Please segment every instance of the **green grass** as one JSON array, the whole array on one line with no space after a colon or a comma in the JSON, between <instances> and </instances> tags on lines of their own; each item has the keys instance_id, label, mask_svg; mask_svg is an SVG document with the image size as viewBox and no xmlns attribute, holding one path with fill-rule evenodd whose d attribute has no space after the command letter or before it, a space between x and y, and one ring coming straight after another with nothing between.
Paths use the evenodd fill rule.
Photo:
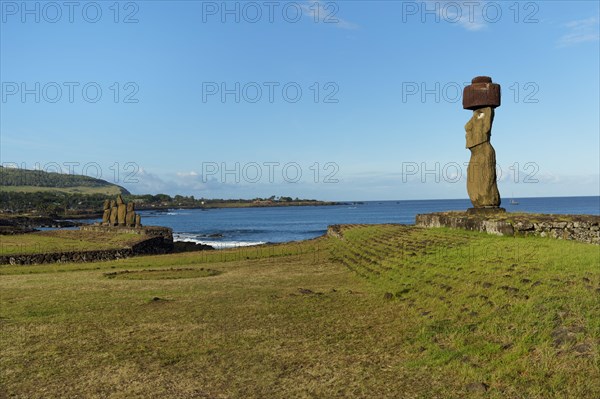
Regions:
<instances>
[{"instance_id":1,"label":"green grass","mask_svg":"<svg viewBox=\"0 0 600 399\"><path fill-rule=\"evenodd\" d=\"M148 237L132 233L103 233L74 230L55 230L53 231L45 231L19 235L0 235L0 256L5 255L28 254L79 251L92 250L100 250L118 248L125 248Z\"/></svg>"},{"instance_id":2,"label":"green grass","mask_svg":"<svg viewBox=\"0 0 600 399\"><path fill-rule=\"evenodd\" d=\"M6 192L21 192L25 193L46 192L58 192L72 194L84 194L89 195L96 194L117 195L122 193L120 188L117 186L104 186L90 187L86 186L64 187L54 187L32 186L1 186L0 190Z\"/></svg>"},{"instance_id":3,"label":"green grass","mask_svg":"<svg viewBox=\"0 0 600 399\"><path fill-rule=\"evenodd\" d=\"M106 398L345 398L599 398L598 345L600 341L600 247L592 245L533 237L501 237L456 230L387 226L356 226L344 230L344 239L324 238L296 244L136 258L103 263L0 267L0 368L0 395L33 398L89 397ZM197 278L169 279L174 269L215 270L222 274ZM167 279L111 279L105 274L124 271L158 275Z\"/></svg>"}]
</instances>

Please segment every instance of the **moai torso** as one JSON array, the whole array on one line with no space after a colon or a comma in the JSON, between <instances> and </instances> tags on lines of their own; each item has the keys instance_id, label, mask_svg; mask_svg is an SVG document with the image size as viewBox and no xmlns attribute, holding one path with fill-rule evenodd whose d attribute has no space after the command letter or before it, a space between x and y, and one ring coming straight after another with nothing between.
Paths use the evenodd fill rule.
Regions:
<instances>
[{"instance_id":1,"label":"moai torso","mask_svg":"<svg viewBox=\"0 0 600 399\"><path fill-rule=\"evenodd\" d=\"M118 208L115 201L113 201L115 200L111 201L111 207L110 218L109 222L111 226L113 226L117 224L117 220Z\"/></svg>"},{"instance_id":2,"label":"moai torso","mask_svg":"<svg viewBox=\"0 0 600 399\"><path fill-rule=\"evenodd\" d=\"M121 195L117 195L117 208L118 206L117 215L117 224L121 226L125 226L126 212L126 206L123 200Z\"/></svg>"},{"instance_id":3,"label":"moai torso","mask_svg":"<svg viewBox=\"0 0 600 399\"><path fill-rule=\"evenodd\" d=\"M131 202L127 204L127 210L126 214L125 221L126 226L130 227L134 227L135 226L135 222L136 214L134 211L134 204L135 203Z\"/></svg>"},{"instance_id":4,"label":"moai torso","mask_svg":"<svg viewBox=\"0 0 600 399\"><path fill-rule=\"evenodd\" d=\"M490 106L485 108L478 109L473 112L473 116L465 126L466 134L466 148L472 148L482 143L490 141L491 133L491 129L494 117L494 111Z\"/></svg>"},{"instance_id":5,"label":"moai torso","mask_svg":"<svg viewBox=\"0 0 600 399\"><path fill-rule=\"evenodd\" d=\"M111 205L110 200L105 200L103 206L103 211L102 224L104 225L108 225L110 221Z\"/></svg>"}]
</instances>

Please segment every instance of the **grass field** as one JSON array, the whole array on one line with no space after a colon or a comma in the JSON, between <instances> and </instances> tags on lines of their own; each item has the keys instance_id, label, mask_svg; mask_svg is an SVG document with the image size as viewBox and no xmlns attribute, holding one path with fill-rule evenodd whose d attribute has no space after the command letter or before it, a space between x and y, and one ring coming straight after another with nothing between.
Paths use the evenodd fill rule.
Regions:
<instances>
[{"instance_id":1,"label":"grass field","mask_svg":"<svg viewBox=\"0 0 600 399\"><path fill-rule=\"evenodd\" d=\"M0 397L42 398L448 398L600 398L599 346L600 340L600 248L594 245L532 237L509 238L464 231L391 226L353 226L344 229L344 238L323 238L296 244L137 258L103 263L0 267L0 304L1 352Z\"/></svg>"},{"instance_id":2,"label":"grass field","mask_svg":"<svg viewBox=\"0 0 600 399\"><path fill-rule=\"evenodd\" d=\"M66 187L62 188L56 187L30 186L1 186L0 190L6 192L21 192L25 193L44 192L59 192L73 194L86 194L88 195L97 194L116 195L121 194L121 189L117 186L100 186L94 187L84 186Z\"/></svg>"},{"instance_id":3,"label":"grass field","mask_svg":"<svg viewBox=\"0 0 600 399\"><path fill-rule=\"evenodd\" d=\"M126 248L147 237L132 233L104 233L87 231L71 230L52 230L19 235L0 235L0 256L5 255L61 252L110 249L117 248Z\"/></svg>"}]
</instances>

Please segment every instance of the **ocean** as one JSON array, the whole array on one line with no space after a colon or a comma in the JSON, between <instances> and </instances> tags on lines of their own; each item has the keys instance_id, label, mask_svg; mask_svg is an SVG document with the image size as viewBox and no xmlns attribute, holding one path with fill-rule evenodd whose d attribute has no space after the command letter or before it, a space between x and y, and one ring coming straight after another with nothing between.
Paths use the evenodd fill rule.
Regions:
<instances>
[{"instance_id":1,"label":"ocean","mask_svg":"<svg viewBox=\"0 0 600 399\"><path fill-rule=\"evenodd\" d=\"M211 245L218 249L272 243L290 242L315 238L325 233L328 225L339 224L374 224L389 223L414 224L416 214L453 210L464 210L472 206L467 198L463 200L421 200L350 202L344 205L326 206L248 208L234 208L198 210L140 211L143 224L169 227L173 229L175 240L201 243ZM509 200L504 200L503 206L509 212L552 213L559 214L587 214L600 215L600 197L547 197L545 198L515 198L519 205L511 205Z\"/></svg>"}]
</instances>

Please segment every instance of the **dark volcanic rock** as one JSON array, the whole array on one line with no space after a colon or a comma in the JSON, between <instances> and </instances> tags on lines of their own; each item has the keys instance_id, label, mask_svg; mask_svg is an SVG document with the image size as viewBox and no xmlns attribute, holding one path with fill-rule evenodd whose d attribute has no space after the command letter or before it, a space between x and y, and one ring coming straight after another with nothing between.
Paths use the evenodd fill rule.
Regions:
<instances>
[{"instance_id":1,"label":"dark volcanic rock","mask_svg":"<svg viewBox=\"0 0 600 399\"><path fill-rule=\"evenodd\" d=\"M22 234L36 231L35 228L43 227L46 228L58 228L75 227L83 224L67 220L59 220L49 217L39 216L35 217L23 216L0 218L0 235L5 234Z\"/></svg>"},{"instance_id":2,"label":"dark volcanic rock","mask_svg":"<svg viewBox=\"0 0 600 399\"><path fill-rule=\"evenodd\" d=\"M485 392L489 389L489 385L485 383L479 382L475 382L467 385L466 389L470 392Z\"/></svg>"},{"instance_id":3,"label":"dark volcanic rock","mask_svg":"<svg viewBox=\"0 0 600 399\"><path fill-rule=\"evenodd\" d=\"M173 252L177 253L186 252L200 251L215 250L215 248L209 245L199 243L189 242L174 242L174 248Z\"/></svg>"}]
</instances>

